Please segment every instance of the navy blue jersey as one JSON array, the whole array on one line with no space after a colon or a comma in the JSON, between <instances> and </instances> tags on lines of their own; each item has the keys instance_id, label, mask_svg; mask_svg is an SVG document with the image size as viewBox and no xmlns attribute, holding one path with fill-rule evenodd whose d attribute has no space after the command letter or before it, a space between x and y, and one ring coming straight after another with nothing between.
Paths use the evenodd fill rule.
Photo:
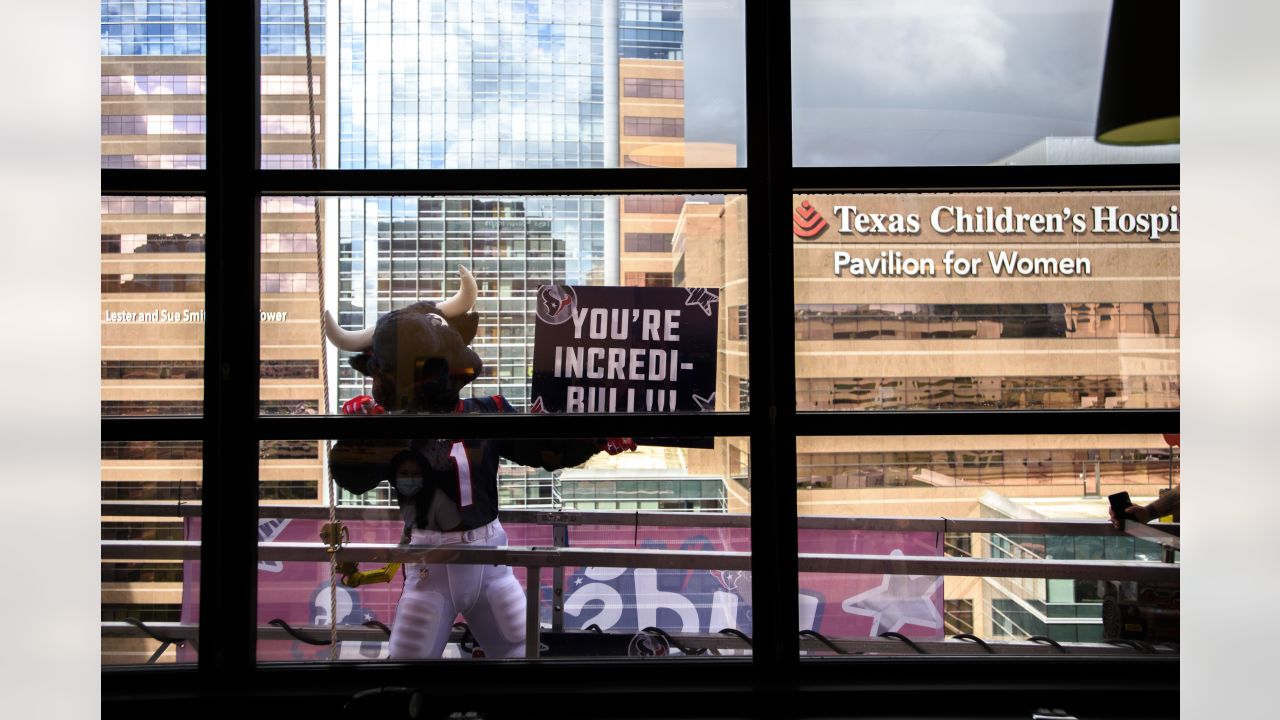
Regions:
<instances>
[{"instance_id":1,"label":"navy blue jersey","mask_svg":"<svg viewBox=\"0 0 1280 720\"><path fill-rule=\"evenodd\" d=\"M414 518L416 527L425 528L428 504L438 488L457 506L461 519L461 526L450 530L479 528L498 517L498 495L497 478L500 459L505 458L518 464L552 470L579 465L600 450L596 440L532 439L454 439L448 449L448 461L432 464L426 460L430 446L440 447L437 441L419 440L339 440L330 452L330 469L337 484L350 492L358 494L370 491L383 480L394 482L393 474L398 463L407 458L416 459L423 470L421 488L409 495L398 492L397 499L406 516ZM461 399L455 413L513 413L518 412L503 396Z\"/></svg>"}]
</instances>

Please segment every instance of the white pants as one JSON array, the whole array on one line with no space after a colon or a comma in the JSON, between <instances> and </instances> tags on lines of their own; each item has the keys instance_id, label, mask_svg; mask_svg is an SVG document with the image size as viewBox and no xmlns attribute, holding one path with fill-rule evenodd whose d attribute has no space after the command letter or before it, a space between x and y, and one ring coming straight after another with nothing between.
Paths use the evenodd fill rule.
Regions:
<instances>
[{"instance_id":1,"label":"white pants","mask_svg":"<svg viewBox=\"0 0 1280 720\"><path fill-rule=\"evenodd\" d=\"M526 633L525 617L526 605L525 595L509 566L441 564L407 564L403 591L396 610L390 641L390 658L397 660L440 658L458 612L463 615L486 657L523 657ZM465 533L445 533L414 529L411 544L417 546L459 545L464 546L503 546L507 544L507 535L498 520L487 525Z\"/></svg>"}]
</instances>

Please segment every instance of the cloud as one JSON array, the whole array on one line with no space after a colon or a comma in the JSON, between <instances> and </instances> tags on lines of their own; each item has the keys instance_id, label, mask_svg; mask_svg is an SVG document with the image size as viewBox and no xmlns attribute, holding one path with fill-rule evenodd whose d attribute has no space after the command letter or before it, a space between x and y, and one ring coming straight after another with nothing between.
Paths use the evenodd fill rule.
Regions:
<instances>
[{"instance_id":1,"label":"cloud","mask_svg":"<svg viewBox=\"0 0 1280 720\"><path fill-rule=\"evenodd\" d=\"M940 3L928 0L905 0L886 5L822 0L798 5L804 10L792 20L793 54L798 65L835 70L820 87L813 87L797 78L796 91L807 95L824 94L848 88L868 93L872 96L923 99L940 93L953 94L1004 86L1009 80L1007 47L1012 25L988 4L974 0Z\"/></svg>"},{"instance_id":2,"label":"cloud","mask_svg":"<svg viewBox=\"0 0 1280 720\"><path fill-rule=\"evenodd\" d=\"M891 3L850 0L795 0L792 29L795 160L798 165L910 165L985 164L1045 137L1091 135L1096 114L1109 5L1105 0L954 0L907 0Z\"/></svg>"}]
</instances>

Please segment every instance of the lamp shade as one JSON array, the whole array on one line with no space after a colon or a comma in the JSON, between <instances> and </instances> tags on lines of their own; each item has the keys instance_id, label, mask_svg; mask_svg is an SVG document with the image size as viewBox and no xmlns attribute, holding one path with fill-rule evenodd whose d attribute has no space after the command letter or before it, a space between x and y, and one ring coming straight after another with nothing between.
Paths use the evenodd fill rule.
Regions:
<instances>
[{"instance_id":1,"label":"lamp shade","mask_svg":"<svg viewBox=\"0 0 1280 720\"><path fill-rule=\"evenodd\" d=\"M1112 10L1096 129L1097 141L1104 143L1122 145L1138 145L1177 143L1180 137L1179 84L1179 3L1136 0L1114 0Z\"/></svg>"}]
</instances>

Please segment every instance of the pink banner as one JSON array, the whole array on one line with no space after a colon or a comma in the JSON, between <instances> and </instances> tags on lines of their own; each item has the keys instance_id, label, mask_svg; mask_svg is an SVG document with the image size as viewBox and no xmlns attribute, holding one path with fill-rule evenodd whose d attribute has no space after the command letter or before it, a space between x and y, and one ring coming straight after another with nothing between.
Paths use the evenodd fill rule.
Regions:
<instances>
[{"instance_id":1,"label":"pink banner","mask_svg":"<svg viewBox=\"0 0 1280 720\"><path fill-rule=\"evenodd\" d=\"M652 625L671 632L709 633L732 627L751 635L751 573L745 572L588 567L565 567L564 629L576 630L595 625L607 633L632 633ZM892 630L914 638L942 638L943 582L942 577L801 573L799 629L812 629L831 637L868 637ZM258 624L280 619L294 626L329 624L329 568L326 562L259 562L258 567ZM682 551L751 551L748 529L588 525L569 528L569 547ZM934 533L802 530L799 537L800 553L942 555L941 541ZM341 625L360 625L372 619L391 626L402 582L399 576L393 582L351 589L338 585L337 618ZM319 542L320 520L260 519L259 542ZM257 653L261 661L328 660L329 648L293 641L259 640ZM352 543L398 543L401 529L396 522L347 522ZM513 523L505 525L511 547L553 546L551 527ZM198 622L199 561L185 562L182 622ZM339 657L346 659L386 658L386 642L342 642ZM551 571L543 570L541 614L544 626L551 624ZM189 536L198 537L199 519L190 521ZM526 587L526 570L516 567L513 572ZM194 653L184 647L180 660L194 660Z\"/></svg>"}]
</instances>

